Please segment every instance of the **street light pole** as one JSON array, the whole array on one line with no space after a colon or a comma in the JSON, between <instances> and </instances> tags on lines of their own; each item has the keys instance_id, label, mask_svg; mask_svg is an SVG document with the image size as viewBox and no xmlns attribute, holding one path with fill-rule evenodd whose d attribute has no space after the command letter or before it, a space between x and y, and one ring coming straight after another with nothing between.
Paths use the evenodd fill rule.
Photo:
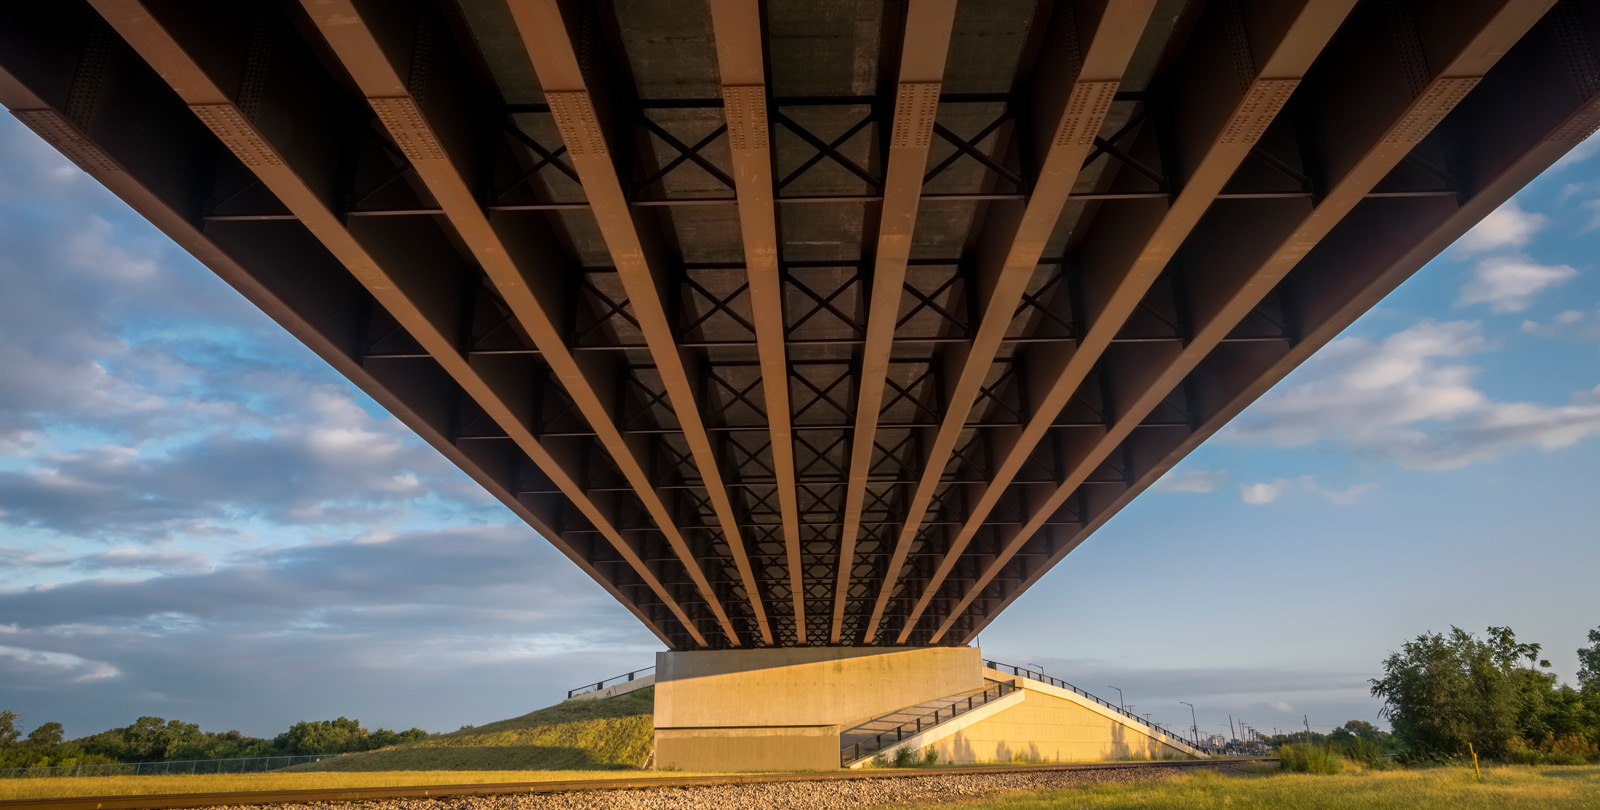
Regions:
<instances>
[{"instance_id":1,"label":"street light pole","mask_svg":"<svg viewBox=\"0 0 1600 810\"><path fill-rule=\"evenodd\" d=\"M1124 704L1123 693L1120 687L1114 686L1107 687L1114 689L1119 692L1119 709L1126 711Z\"/></svg>"},{"instance_id":2,"label":"street light pole","mask_svg":"<svg viewBox=\"0 0 1600 810\"><path fill-rule=\"evenodd\" d=\"M1192 728L1196 745L1199 746L1199 741L1197 721L1194 704L1185 701L1180 701L1180 704L1187 705L1191 708Z\"/></svg>"}]
</instances>

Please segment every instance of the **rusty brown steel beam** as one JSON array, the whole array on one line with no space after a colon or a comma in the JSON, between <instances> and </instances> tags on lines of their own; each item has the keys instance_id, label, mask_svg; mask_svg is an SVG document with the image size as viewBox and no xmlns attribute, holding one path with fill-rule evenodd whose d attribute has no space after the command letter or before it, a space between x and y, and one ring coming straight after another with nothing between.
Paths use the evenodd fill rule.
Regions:
<instances>
[{"instance_id":1,"label":"rusty brown steel beam","mask_svg":"<svg viewBox=\"0 0 1600 810\"><path fill-rule=\"evenodd\" d=\"M627 200L607 137L610 110L597 108L569 29L558 0L508 0L511 14L531 61L617 271L711 501L765 643L773 642L770 627L712 441L705 427L695 389L663 303L667 262L657 234L642 228ZM663 512L657 516L735 646L742 644L716 595L675 528L667 528L672 516Z\"/></svg>"},{"instance_id":2,"label":"rusty brown steel beam","mask_svg":"<svg viewBox=\"0 0 1600 810\"><path fill-rule=\"evenodd\" d=\"M570 396L657 523L734 646L741 643L703 569L694 558L665 501L653 483L639 449L628 442L617 427L617 415L609 411L605 370L579 361L561 335L563 291L546 279L561 265L538 255L540 249L519 236L517 226L491 219L478 200L448 139L440 137L452 124L439 119L437 109L418 101L407 63L412 56L410 36L380 40L383 31L394 31L392 6L348 0L303 0L303 6L408 158L454 228L484 268ZM760 604L754 606L764 635L770 636ZM720 488L715 478L705 478L708 488ZM750 588L746 564L740 568ZM636 309L641 305L629 290ZM739 547L735 535L729 546Z\"/></svg>"},{"instance_id":3,"label":"rusty brown steel beam","mask_svg":"<svg viewBox=\"0 0 1600 810\"><path fill-rule=\"evenodd\" d=\"M708 0L724 102L723 108L731 152L740 225L758 353L785 549L795 628L799 644L807 644L805 591L802 580L801 547L789 390L783 299L767 110L766 70L759 2L755 0Z\"/></svg>"},{"instance_id":4,"label":"rusty brown steel beam","mask_svg":"<svg viewBox=\"0 0 1600 810\"><path fill-rule=\"evenodd\" d=\"M512 380L491 378L492 370L479 367L465 358L447 326L454 317L439 294L437 274L422 256L411 255L384 240L358 235L327 202L326 194L303 175L305 139L286 144L282 127L269 134L235 96L238 87L230 88L200 60L191 19L181 21L191 41L180 41L183 31L167 28L174 21L161 18L142 0L90 0L91 5L158 72L199 118L363 284L381 304L551 479L674 613L700 647L707 643L689 616L607 514L585 491L577 476L533 434L525 417L527 409L513 404L511 391L520 386ZM268 77L255 75L235 84L261 91ZM222 54L210 47L205 53L245 59L246 54Z\"/></svg>"},{"instance_id":5,"label":"rusty brown steel beam","mask_svg":"<svg viewBox=\"0 0 1600 810\"><path fill-rule=\"evenodd\" d=\"M982 313L970 345L947 362L953 384L943 407L943 420L929 444L930 449L863 636L863 643L874 643L886 605L894 593L908 553L935 494L945 468L1017 308L1119 86L1121 78L1154 10L1154 0L1114 0L1099 4L1057 5L1042 53L1051 55L1035 69L1033 109L1042 128L1036 142L1049 147L1041 155L1038 177L1027 203L994 203L977 254L976 311Z\"/></svg>"},{"instance_id":6,"label":"rusty brown steel beam","mask_svg":"<svg viewBox=\"0 0 1600 810\"><path fill-rule=\"evenodd\" d=\"M167 177L136 174L118 157L117 150L97 142L83 125L63 110L65 103L46 101L8 64L0 63L0 105L180 246L464 472L549 541L641 621L664 644L675 646L659 624L640 609L578 546L555 529L551 522L514 494L509 482L495 475L471 453L452 442L439 414L446 409L421 401L418 388L380 379L382 373L364 366L352 344L362 288L339 268L333 256L299 256L289 266L289 275L271 261L278 257L265 250L229 250L199 226L189 212L196 208L194 200L172 199ZM353 307L343 321L335 313L341 300ZM151 153L140 150L145 174L151 171ZM176 108L172 112L187 118L189 111ZM65 81L50 81L55 88L67 85ZM168 140L168 147L181 150L181 145ZM303 242L316 245L308 233ZM42 39L42 31L27 34ZM148 111L143 124L156 112ZM163 193L152 179L166 187ZM196 122L193 130L204 132Z\"/></svg>"},{"instance_id":7,"label":"rusty brown steel beam","mask_svg":"<svg viewBox=\"0 0 1600 810\"><path fill-rule=\"evenodd\" d=\"M1414 70L1422 53L1436 61L1431 75L1407 88L1407 76L1352 76L1340 88L1352 105L1344 109L1345 137L1326 139L1345 153L1328 162L1330 188L1318 204L1297 221L1277 222L1261 217L1249 217L1252 230L1281 231L1270 240L1276 245L1265 257L1238 256L1237 231L1220 230L1219 241L1233 239L1235 245L1218 244L1218 252L1235 260L1216 263L1211 283L1192 293L1197 332L1181 354L1145 369L1124 370L1121 388L1128 389L1129 403L1110 430L1074 462L1063 483L1033 511L1027 523L1011 536L934 630L931 641L937 643L1030 538L1156 406L1342 219L1455 107L1509 49L1550 9L1555 0L1512 0L1498 3L1432 7L1434 17L1413 21L1373 15L1375 34L1398 28L1396 64ZM1404 42L1410 24L1418 39L1413 43ZM1379 86L1359 87L1360 80L1370 80ZM1398 81L1404 93L1392 92ZM1477 25L1465 33L1461 26Z\"/></svg>"},{"instance_id":8,"label":"rusty brown steel beam","mask_svg":"<svg viewBox=\"0 0 1600 810\"><path fill-rule=\"evenodd\" d=\"M955 17L956 0L926 0L912 4L907 10L876 247L866 333L860 356L856 414L853 427L830 640L839 643L855 562L855 551L897 321L899 314L930 145Z\"/></svg>"},{"instance_id":9,"label":"rusty brown steel beam","mask_svg":"<svg viewBox=\"0 0 1600 810\"><path fill-rule=\"evenodd\" d=\"M1504 91L1513 97L1487 108L1483 126L1516 129L1514 136L1497 136L1499 153L1487 155L1483 185L1459 206L1435 205L1427 216L1401 222L1389 211L1374 211L1369 222L1388 239L1342 245L1342 250L1313 253L1289 278L1296 281L1304 270L1316 273L1305 281L1320 296L1302 295L1304 339L1219 382L1218 401L1199 427L1139 475L1135 482L1059 546L996 605L964 630L959 643L967 643L1020 595L1143 491L1382 299L1600 127L1600 14L1583 21L1576 2L1564 0L1551 14L1565 14L1567 19L1542 23L1539 41L1525 43L1519 55L1528 57L1526 72L1506 79ZM1558 95L1563 106L1554 114L1549 105ZM1513 156L1501 165L1492 165L1507 156Z\"/></svg>"},{"instance_id":10,"label":"rusty brown steel beam","mask_svg":"<svg viewBox=\"0 0 1600 810\"><path fill-rule=\"evenodd\" d=\"M1354 6L1356 0L1260 0L1254 3L1214 3L1190 39L1197 44L1172 70L1178 86L1173 90L1180 165L1192 167L1170 206L1159 200L1104 213L1096 222L1094 234L1079 252L1088 328L1071 352L1033 352L1027 373L1031 400L1023 410L1032 416L1021 431L1002 434L995 471L903 624L897 641L903 643L991 511L1176 252L1208 210ZM1170 356L1169 372L1160 374L1100 443L1116 444L1115 434L1131 429L1232 326L1205 330L1186 346L1171 343L1163 353ZM1246 307L1232 314L1233 324L1251 309Z\"/></svg>"}]
</instances>

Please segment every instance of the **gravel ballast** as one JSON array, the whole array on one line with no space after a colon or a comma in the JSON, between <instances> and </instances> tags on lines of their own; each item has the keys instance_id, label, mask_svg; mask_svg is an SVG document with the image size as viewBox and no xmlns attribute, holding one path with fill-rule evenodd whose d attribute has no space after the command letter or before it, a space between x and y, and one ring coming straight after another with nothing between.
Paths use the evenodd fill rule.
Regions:
<instances>
[{"instance_id":1,"label":"gravel ballast","mask_svg":"<svg viewBox=\"0 0 1600 810\"><path fill-rule=\"evenodd\" d=\"M336 803L258 805L216 810L306 810L324 807L335 810L838 810L896 805L931 805L953 800L1016 792L1032 792L1099 784L1161 780L1197 768L1143 767L1096 770L1046 770L989 774L943 774L897 778L771 782L754 784L583 791L566 793L469 796L434 799L397 799ZM1228 774L1241 773L1245 763L1219 763L1202 768Z\"/></svg>"}]
</instances>

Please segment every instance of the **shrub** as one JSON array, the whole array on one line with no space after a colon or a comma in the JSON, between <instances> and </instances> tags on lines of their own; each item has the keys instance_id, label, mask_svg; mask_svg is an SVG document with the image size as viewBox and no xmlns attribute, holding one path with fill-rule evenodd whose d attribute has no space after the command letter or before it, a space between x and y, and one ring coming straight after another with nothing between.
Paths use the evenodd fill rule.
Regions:
<instances>
[{"instance_id":1,"label":"shrub","mask_svg":"<svg viewBox=\"0 0 1600 810\"><path fill-rule=\"evenodd\" d=\"M939 756L938 752L935 748L929 747L924 752L922 763L923 767L932 767L937 764Z\"/></svg>"},{"instance_id":2,"label":"shrub","mask_svg":"<svg viewBox=\"0 0 1600 810\"><path fill-rule=\"evenodd\" d=\"M1343 766L1342 759L1327 749L1298 744L1286 744L1277 749L1281 769L1288 772L1330 774L1341 772Z\"/></svg>"},{"instance_id":3,"label":"shrub","mask_svg":"<svg viewBox=\"0 0 1600 810\"><path fill-rule=\"evenodd\" d=\"M873 755L870 766L874 768L887 768L889 764L885 755L881 750Z\"/></svg>"},{"instance_id":4,"label":"shrub","mask_svg":"<svg viewBox=\"0 0 1600 810\"><path fill-rule=\"evenodd\" d=\"M1539 745L1534 745L1519 737L1512 738L1506 743L1505 757L1509 762L1527 765L1582 765L1592 761L1600 761L1600 746L1590 743L1582 735L1570 735L1560 738L1549 733Z\"/></svg>"},{"instance_id":5,"label":"shrub","mask_svg":"<svg viewBox=\"0 0 1600 810\"><path fill-rule=\"evenodd\" d=\"M898 768L906 768L913 767L916 763L916 757L915 752L908 747L903 747L895 751L894 758L894 766Z\"/></svg>"},{"instance_id":6,"label":"shrub","mask_svg":"<svg viewBox=\"0 0 1600 810\"><path fill-rule=\"evenodd\" d=\"M1347 742L1342 747L1342 753L1352 760L1359 763L1368 768L1381 770L1394 766L1395 762L1384 756L1384 747L1371 740L1357 737Z\"/></svg>"}]
</instances>

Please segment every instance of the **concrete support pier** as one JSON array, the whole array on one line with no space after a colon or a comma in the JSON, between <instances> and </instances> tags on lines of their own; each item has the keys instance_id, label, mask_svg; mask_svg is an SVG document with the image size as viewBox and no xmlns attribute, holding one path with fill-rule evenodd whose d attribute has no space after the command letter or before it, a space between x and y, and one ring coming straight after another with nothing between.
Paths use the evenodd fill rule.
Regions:
<instances>
[{"instance_id":1,"label":"concrete support pier","mask_svg":"<svg viewBox=\"0 0 1600 810\"><path fill-rule=\"evenodd\" d=\"M986 668L977 647L935 648L788 648L657 653L655 687L655 766L692 771L825 770L862 762L878 750L890 758L905 747L918 757L933 749L942 762L1085 761L1125 758L1184 758L1204 755L1180 741L1153 731L1072 690ZM878 736L899 726L901 733Z\"/></svg>"},{"instance_id":2,"label":"concrete support pier","mask_svg":"<svg viewBox=\"0 0 1600 810\"><path fill-rule=\"evenodd\" d=\"M834 769L840 767L840 731L896 710L983 687L981 655L977 648L776 648L747 650L662 652L656 658L656 766L689 770Z\"/></svg>"}]
</instances>

